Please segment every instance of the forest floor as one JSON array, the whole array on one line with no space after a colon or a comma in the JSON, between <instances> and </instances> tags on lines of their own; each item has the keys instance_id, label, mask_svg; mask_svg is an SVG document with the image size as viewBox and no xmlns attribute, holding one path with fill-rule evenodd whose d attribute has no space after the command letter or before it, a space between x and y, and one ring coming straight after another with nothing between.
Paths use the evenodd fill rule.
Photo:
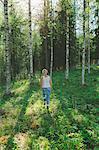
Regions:
<instances>
[{"instance_id":1,"label":"forest floor","mask_svg":"<svg viewBox=\"0 0 99 150\"><path fill-rule=\"evenodd\" d=\"M52 90L51 97L49 112L46 109L43 104L42 92L40 88L39 83L40 75L38 74L35 75L33 85L30 89L28 80L23 80L14 82L12 86L12 92L14 92L14 96L10 98L2 98L3 92L4 92L2 86L0 89L0 146L0 150L89 150L99 150L99 119L98 115L99 111L98 107L99 101L99 67L91 67L91 73L89 76L86 72L86 85L84 86L81 85L81 69L73 70L70 73L70 77L69 81L65 81L64 76L64 72L60 71L54 72L53 77L53 86Z\"/></svg>"}]
</instances>

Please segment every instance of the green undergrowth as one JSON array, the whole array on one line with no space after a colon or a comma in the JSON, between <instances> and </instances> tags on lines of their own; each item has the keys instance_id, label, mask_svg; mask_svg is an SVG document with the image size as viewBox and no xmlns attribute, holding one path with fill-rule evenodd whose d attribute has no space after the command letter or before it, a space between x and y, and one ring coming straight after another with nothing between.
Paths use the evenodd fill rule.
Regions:
<instances>
[{"instance_id":1,"label":"green undergrowth","mask_svg":"<svg viewBox=\"0 0 99 150\"><path fill-rule=\"evenodd\" d=\"M50 106L49 113L43 105L42 91L41 90L39 84L40 75L37 73L33 80L33 84L30 88L28 80L23 80L14 82L12 88L13 96L9 98L3 98L3 94L4 90L0 87L0 110L4 110L4 114L0 116L0 149L9 150L68 150L86 150L90 149L98 150L99 138L98 139L99 130L99 126L98 124L99 120L98 115L99 111L98 107L99 97L99 68L93 67L91 69L91 73L89 76L86 72L86 78L85 76L86 83L83 87L81 84L81 69L74 70L70 71L70 77L68 81L65 80L64 72L54 72L53 77L53 86L51 96Z\"/></svg>"}]
</instances>

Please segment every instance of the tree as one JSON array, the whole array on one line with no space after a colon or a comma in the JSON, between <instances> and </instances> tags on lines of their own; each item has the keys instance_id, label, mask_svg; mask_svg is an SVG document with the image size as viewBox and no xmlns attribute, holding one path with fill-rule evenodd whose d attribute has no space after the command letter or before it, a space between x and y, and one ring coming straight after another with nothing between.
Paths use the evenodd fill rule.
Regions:
<instances>
[{"instance_id":1,"label":"tree","mask_svg":"<svg viewBox=\"0 0 99 150\"><path fill-rule=\"evenodd\" d=\"M30 84L33 76L33 58L32 45L32 29L31 16L31 0L29 0L29 51L30 65Z\"/></svg>"},{"instance_id":2,"label":"tree","mask_svg":"<svg viewBox=\"0 0 99 150\"><path fill-rule=\"evenodd\" d=\"M94 40L95 50L95 54L94 59L96 59L96 62L99 66L99 1L97 0L96 1L96 3L95 16L94 15L96 22L95 35Z\"/></svg>"},{"instance_id":3,"label":"tree","mask_svg":"<svg viewBox=\"0 0 99 150\"><path fill-rule=\"evenodd\" d=\"M86 11L86 0L83 0L83 45L82 58L82 85L86 84L85 83L85 56L86 42L85 29L85 24L86 14L85 9Z\"/></svg>"},{"instance_id":4,"label":"tree","mask_svg":"<svg viewBox=\"0 0 99 150\"><path fill-rule=\"evenodd\" d=\"M4 19L5 33L5 53L6 67L6 95L9 95L11 92L11 73L10 69L11 67L10 56L9 41L9 31L8 16L8 0L4 0Z\"/></svg>"},{"instance_id":5,"label":"tree","mask_svg":"<svg viewBox=\"0 0 99 150\"><path fill-rule=\"evenodd\" d=\"M76 0L74 0L74 4L73 5L74 9L73 13L74 11L74 21L73 19L74 23L74 50L76 53L77 50L77 45L76 32L76 18L77 20L76 15ZM76 55L77 55L78 54L76 54Z\"/></svg>"},{"instance_id":6,"label":"tree","mask_svg":"<svg viewBox=\"0 0 99 150\"><path fill-rule=\"evenodd\" d=\"M9 31L10 44L11 58L11 77L14 81L15 78L20 78L25 76L25 78L27 74L30 73L29 60L30 60L29 55L27 50L28 48L28 42L29 44L28 39L29 39L28 36L28 30L26 24L26 23L28 24L29 23L25 21L21 16L17 14L14 8L15 8L14 3L9 9L9 23L10 33ZM28 70L27 68L28 65Z\"/></svg>"},{"instance_id":7,"label":"tree","mask_svg":"<svg viewBox=\"0 0 99 150\"><path fill-rule=\"evenodd\" d=\"M87 11L88 15L87 14L88 18L87 16L88 20L87 18L88 26L88 32L87 30L88 36L88 72L90 75L90 32L89 19L89 14L90 16L89 12L90 8L89 7L89 0L88 0L87 4L88 12Z\"/></svg>"},{"instance_id":8,"label":"tree","mask_svg":"<svg viewBox=\"0 0 99 150\"><path fill-rule=\"evenodd\" d=\"M45 67L48 68L48 21L49 7L49 0L44 0L44 26L45 30L44 37L44 42L45 56Z\"/></svg>"},{"instance_id":9,"label":"tree","mask_svg":"<svg viewBox=\"0 0 99 150\"><path fill-rule=\"evenodd\" d=\"M50 36L51 42L51 58L50 62L51 60L50 65L50 76L52 77L53 63L53 19L54 15L53 17L53 11L52 0L51 1L51 38Z\"/></svg>"},{"instance_id":10,"label":"tree","mask_svg":"<svg viewBox=\"0 0 99 150\"><path fill-rule=\"evenodd\" d=\"M42 50L41 52L42 48L41 47L42 43L42 39L40 35L38 30L35 29L32 34L33 38L33 43L34 55L33 53L34 59L33 57L34 63L34 72L41 69L41 62L40 58L42 57L41 54Z\"/></svg>"},{"instance_id":11,"label":"tree","mask_svg":"<svg viewBox=\"0 0 99 150\"><path fill-rule=\"evenodd\" d=\"M67 0L66 13L66 48L65 46L66 54L66 71L65 78L68 79L69 77L69 10L68 6L69 8L68 4L69 5Z\"/></svg>"}]
</instances>

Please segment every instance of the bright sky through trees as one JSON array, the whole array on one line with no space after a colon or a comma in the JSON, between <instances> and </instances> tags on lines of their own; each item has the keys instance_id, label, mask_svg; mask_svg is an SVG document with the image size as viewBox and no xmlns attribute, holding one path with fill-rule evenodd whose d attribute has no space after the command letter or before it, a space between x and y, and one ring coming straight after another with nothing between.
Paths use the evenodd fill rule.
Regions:
<instances>
[{"instance_id":1,"label":"bright sky through trees","mask_svg":"<svg viewBox=\"0 0 99 150\"><path fill-rule=\"evenodd\" d=\"M32 14L32 19L34 22L31 23L35 23L36 18L37 19L41 17L43 13L43 8L42 8L44 4L44 0L31 0ZM76 24L77 35L80 35L78 34L82 33L82 24L83 16L82 18L83 10L83 0L76 0ZM17 7L17 11L22 13L20 14L25 17L29 16L28 15L28 0L14 0L14 2ZM90 19L90 24L91 22L90 27L92 29L94 29L96 25L96 20L94 20L94 10L95 12L93 4L95 4L95 0L94 0L90 2L90 9L91 7L90 14L91 12ZM52 0L54 7L56 6L56 3L60 2L58 1L60 0ZM2 3L0 1L0 14L2 9L3 12L2 6ZM73 0L72 1L73 3Z\"/></svg>"},{"instance_id":2,"label":"bright sky through trees","mask_svg":"<svg viewBox=\"0 0 99 150\"><path fill-rule=\"evenodd\" d=\"M44 0L31 0L32 9L32 13L36 15L39 13L41 13L42 5L43 7ZM18 0L15 0L16 3L18 7L22 9L22 10L26 10L28 5L26 4L28 4L28 0L20 0L22 1ZM54 4L59 0L52 0L53 4Z\"/></svg>"}]
</instances>

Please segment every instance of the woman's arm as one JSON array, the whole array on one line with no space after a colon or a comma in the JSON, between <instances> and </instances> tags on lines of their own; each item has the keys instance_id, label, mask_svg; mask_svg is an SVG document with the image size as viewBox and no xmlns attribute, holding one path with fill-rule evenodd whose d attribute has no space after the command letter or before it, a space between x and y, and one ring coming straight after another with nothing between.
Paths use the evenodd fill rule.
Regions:
<instances>
[{"instance_id":1,"label":"woman's arm","mask_svg":"<svg viewBox=\"0 0 99 150\"><path fill-rule=\"evenodd\" d=\"M40 81L40 85L42 89L43 80L43 77L41 77Z\"/></svg>"},{"instance_id":2,"label":"woman's arm","mask_svg":"<svg viewBox=\"0 0 99 150\"><path fill-rule=\"evenodd\" d=\"M50 79L49 83L50 81L50 86L52 89L52 80Z\"/></svg>"}]
</instances>

